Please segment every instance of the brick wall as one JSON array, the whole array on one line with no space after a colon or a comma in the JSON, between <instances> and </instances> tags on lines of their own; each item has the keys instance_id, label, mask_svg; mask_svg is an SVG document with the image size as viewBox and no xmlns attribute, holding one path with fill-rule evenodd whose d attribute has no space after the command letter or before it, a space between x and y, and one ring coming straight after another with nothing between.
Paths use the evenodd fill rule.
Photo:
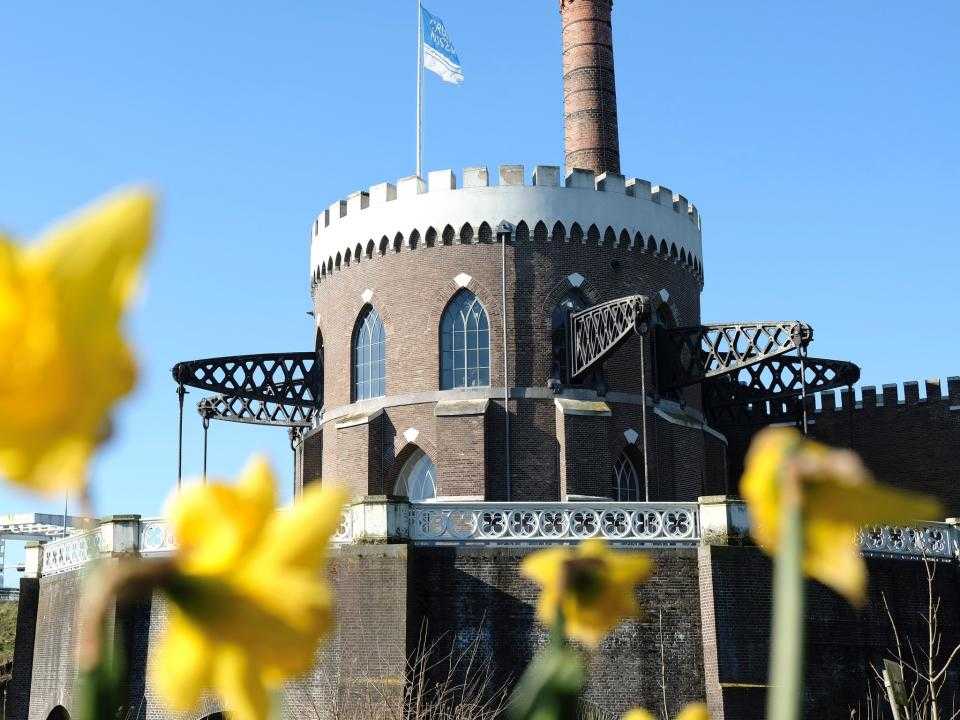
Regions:
<instances>
[{"instance_id":1,"label":"brick wall","mask_svg":"<svg viewBox=\"0 0 960 720\"><path fill-rule=\"evenodd\" d=\"M492 663L495 677L501 681L513 681L546 639L546 630L533 618L537 587L519 575L519 564L526 552L520 549L474 548L410 548L410 628L418 632L422 628L445 649L465 649L475 642L482 660ZM590 659L591 681L586 698L608 713L619 714L636 705L661 706L660 637L662 612L663 647L667 666L666 689L672 715L685 702L704 698L696 556L694 551L673 551L654 554L659 569L651 582L639 590L639 598L648 611L644 620L627 622L608 637Z\"/></svg>"},{"instance_id":2,"label":"brick wall","mask_svg":"<svg viewBox=\"0 0 960 720\"><path fill-rule=\"evenodd\" d=\"M819 398L809 397L808 415L810 436L830 444L855 449L880 480L902 487L936 494L947 506L949 516L960 514L960 486L957 482L957 469L960 465L960 378L949 378L945 395L939 383L928 382L925 398L920 399L918 382L905 383L899 393L896 385L885 386L881 394L871 387L863 388L860 402L845 391L840 393L839 402L834 392L825 393ZM722 428L730 440L730 461L732 485L742 472L743 458L755 429L763 423L796 421L799 409L795 406L773 408L773 412L751 418L757 424L754 429Z\"/></svg>"},{"instance_id":3,"label":"brick wall","mask_svg":"<svg viewBox=\"0 0 960 720\"><path fill-rule=\"evenodd\" d=\"M865 705L867 690L874 681L871 665L878 663L892 651L895 641L882 599L886 597L905 649L909 638L925 647L927 630L922 618L927 611L927 579L922 561L869 559L870 591L868 602L862 610L853 609L847 602L819 583L807 583L806 679L803 716L827 720L849 720L851 708ZM712 720L755 720L763 717L769 645L772 564L756 547L712 547L701 549L701 567L707 688ZM960 621L953 609L958 599L960 568L954 563L935 564L934 595L943 601L940 617L944 658L960 641ZM947 710L960 689L960 666L949 672L942 711Z\"/></svg>"},{"instance_id":4,"label":"brick wall","mask_svg":"<svg viewBox=\"0 0 960 720\"><path fill-rule=\"evenodd\" d=\"M371 547L347 547L336 549L331 553L329 576L336 593L338 608L336 630L318 654L318 665L308 676L288 684L283 699L285 717L338 717L337 713L349 712L350 707L370 698L380 698L382 694L397 701L403 694L407 652L407 599L408 595L407 548L403 544Z\"/></svg>"},{"instance_id":5,"label":"brick wall","mask_svg":"<svg viewBox=\"0 0 960 720\"><path fill-rule=\"evenodd\" d=\"M503 386L500 280L500 245L491 243L455 244L386 251L388 255L365 258L324 278L314 289L316 319L324 340L324 396L327 409L350 404L350 345L355 322L364 305L363 292L372 290L370 303L380 313L386 328L387 396L438 390L439 386L438 327L442 311L459 288L452 279L464 272L473 278L467 287L481 299L490 320L491 386ZM587 278L581 289L592 303L638 292L652 297L663 287L670 292L680 326L700 322L699 294L701 282L688 267L642 249L610 245L601 239L592 245L570 241L532 241L507 245L508 370L511 386L546 387L551 373L551 315L553 307L571 287L566 278L576 272ZM638 341L633 339L605 365L611 391L640 392Z\"/></svg>"},{"instance_id":6,"label":"brick wall","mask_svg":"<svg viewBox=\"0 0 960 720\"><path fill-rule=\"evenodd\" d=\"M20 581L20 593L17 614L17 620L12 672L7 688L5 702L5 720L26 720L29 712L39 594L39 579L23 577Z\"/></svg>"}]
</instances>

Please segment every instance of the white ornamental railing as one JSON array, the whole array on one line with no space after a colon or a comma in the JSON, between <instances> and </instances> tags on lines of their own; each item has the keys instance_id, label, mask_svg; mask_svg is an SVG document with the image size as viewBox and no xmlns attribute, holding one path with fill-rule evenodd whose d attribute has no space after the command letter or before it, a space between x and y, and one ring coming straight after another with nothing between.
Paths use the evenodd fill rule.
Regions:
<instances>
[{"instance_id":1,"label":"white ornamental railing","mask_svg":"<svg viewBox=\"0 0 960 720\"><path fill-rule=\"evenodd\" d=\"M139 538L139 550L141 555L149 555L169 553L173 552L176 548L174 537L167 521L162 519L141 520Z\"/></svg>"},{"instance_id":2,"label":"white ornamental railing","mask_svg":"<svg viewBox=\"0 0 960 720\"><path fill-rule=\"evenodd\" d=\"M695 503L632 503L598 502L545 503L429 503L408 505L391 501L372 508L393 508L389 513L364 515L365 502L346 508L331 542L341 544L408 540L419 545L544 545L552 543L569 543L591 538L603 538L612 542L636 546L674 547L695 546L706 533L706 542L711 542L710 521L706 519L707 532L701 524L702 507ZM113 554L138 554L149 557L173 552L177 547L167 522L161 519L129 520L108 522L92 530L47 542L42 549L41 574L47 576L75 570L98 558ZM862 528L858 536L860 550L866 556L911 559L960 560L960 531L948 523L925 523L912 526L879 526ZM736 529L740 537L746 534L746 526Z\"/></svg>"},{"instance_id":3,"label":"white ornamental railing","mask_svg":"<svg viewBox=\"0 0 960 720\"><path fill-rule=\"evenodd\" d=\"M477 503L444 503L411 505L409 529L410 540L421 543L543 543L575 541L592 538L602 538L616 542L657 545L696 545L700 537L698 505L694 503L616 503L612 502L528 503Z\"/></svg>"},{"instance_id":4,"label":"white ornamental railing","mask_svg":"<svg viewBox=\"0 0 960 720\"><path fill-rule=\"evenodd\" d=\"M861 529L858 537L862 554L879 556L926 558L941 560L956 559L958 550L957 530L954 526L944 523L930 523L916 526L872 526Z\"/></svg>"},{"instance_id":5,"label":"white ornamental railing","mask_svg":"<svg viewBox=\"0 0 960 720\"><path fill-rule=\"evenodd\" d=\"M43 546L42 574L46 576L61 573L80 568L101 555L102 539L100 527L89 531L48 542Z\"/></svg>"}]
</instances>

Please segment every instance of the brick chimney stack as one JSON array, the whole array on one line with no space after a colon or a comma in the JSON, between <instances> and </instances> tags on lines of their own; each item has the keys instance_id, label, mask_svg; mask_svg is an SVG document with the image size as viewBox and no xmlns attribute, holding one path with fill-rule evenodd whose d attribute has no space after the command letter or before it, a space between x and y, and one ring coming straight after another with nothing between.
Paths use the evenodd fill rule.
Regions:
<instances>
[{"instance_id":1,"label":"brick chimney stack","mask_svg":"<svg viewBox=\"0 0 960 720\"><path fill-rule=\"evenodd\" d=\"M565 161L568 169L577 168L616 173L620 172L619 144L611 18L613 0L559 0L562 23L565 120Z\"/></svg>"}]
</instances>

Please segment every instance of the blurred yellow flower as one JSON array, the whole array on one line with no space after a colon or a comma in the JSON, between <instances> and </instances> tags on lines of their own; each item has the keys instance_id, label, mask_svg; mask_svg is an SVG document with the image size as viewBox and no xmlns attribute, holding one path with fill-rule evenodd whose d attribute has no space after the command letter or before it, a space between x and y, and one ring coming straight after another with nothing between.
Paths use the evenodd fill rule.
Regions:
<instances>
[{"instance_id":1,"label":"blurred yellow flower","mask_svg":"<svg viewBox=\"0 0 960 720\"><path fill-rule=\"evenodd\" d=\"M332 625L333 603L324 575L329 539L338 526L347 494L342 489L310 486L288 511L275 511L276 496L274 475L264 458L253 458L235 486L216 484L190 486L174 499L169 516L178 547L172 570L160 584L171 603L167 633L151 664L152 683L171 708L180 712L193 709L206 688L218 693L233 720L256 720L268 715L268 692L286 679L310 670L319 644Z\"/></svg>"},{"instance_id":2,"label":"blurred yellow flower","mask_svg":"<svg viewBox=\"0 0 960 720\"><path fill-rule=\"evenodd\" d=\"M709 720L709 716L706 704L697 702L686 705L675 718L675 720ZM656 720L655 716L646 710L641 708L634 708L623 715L620 720Z\"/></svg>"},{"instance_id":3,"label":"blurred yellow flower","mask_svg":"<svg viewBox=\"0 0 960 720\"><path fill-rule=\"evenodd\" d=\"M709 714L706 705L701 702L688 704L677 716L675 720L709 720Z\"/></svg>"},{"instance_id":4,"label":"blurred yellow flower","mask_svg":"<svg viewBox=\"0 0 960 720\"><path fill-rule=\"evenodd\" d=\"M0 475L36 491L47 493L81 487L85 482L89 460L95 448L109 435L109 414L114 404L133 389L137 375L134 359L121 333L122 315L136 292L140 267L152 236L153 198L144 191L133 190L113 195L50 230L35 244L21 248L0 233Z\"/></svg>"},{"instance_id":5,"label":"blurred yellow flower","mask_svg":"<svg viewBox=\"0 0 960 720\"><path fill-rule=\"evenodd\" d=\"M654 715L646 710L641 708L635 708L630 710L621 717L621 720L656 720Z\"/></svg>"},{"instance_id":6,"label":"blurred yellow flower","mask_svg":"<svg viewBox=\"0 0 960 720\"><path fill-rule=\"evenodd\" d=\"M639 615L639 609L634 592L635 586L647 580L653 569L653 561L644 554L611 551L601 538L583 541L577 548L559 547L542 550L528 555L522 563L522 573L542 586L537 612L538 618L546 625L552 626L558 621L558 612L562 610L566 636L594 646L624 618Z\"/></svg>"},{"instance_id":7,"label":"blurred yellow flower","mask_svg":"<svg viewBox=\"0 0 960 720\"><path fill-rule=\"evenodd\" d=\"M804 526L804 569L807 574L844 595L852 604L862 605L865 599L867 579L866 568L859 550L858 533L861 528L872 524L917 521L944 517L941 505L932 498L875 483L857 455L850 451L833 449L805 438L796 430L788 428L768 428L757 435L749 451L740 490L748 506L751 518L751 533L760 547L770 554L775 554L779 546L782 502L801 502Z\"/></svg>"}]
</instances>

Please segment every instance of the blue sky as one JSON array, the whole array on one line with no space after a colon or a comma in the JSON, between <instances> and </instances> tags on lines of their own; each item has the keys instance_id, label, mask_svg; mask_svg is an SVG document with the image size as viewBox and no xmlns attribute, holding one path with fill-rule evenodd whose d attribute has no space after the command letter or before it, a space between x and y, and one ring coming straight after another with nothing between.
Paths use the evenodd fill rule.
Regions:
<instances>
[{"instance_id":1,"label":"blue sky","mask_svg":"<svg viewBox=\"0 0 960 720\"><path fill-rule=\"evenodd\" d=\"M176 360L220 354L308 349L312 341L308 287L308 229L316 213L348 192L413 173L416 5L413 0L330 2L36 2L0 5L0 226L26 239L61 215L118 185L147 181L161 192L164 202L146 293L130 324L142 366L141 386L118 414L118 435L96 463L95 498L98 512L156 513L176 480L176 403L169 369ZM801 318L815 326L814 354L855 360L869 384L960 374L956 291L960 253L955 217L960 189L960 93L958 89L960 4L944 0L907 5L890 2L618 2L614 8L623 171L681 191L700 207L704 220L704 320ZM499 163L562 164L560 33L557 1L433 0L427 6L445 20L465 67L466 83L458 88L426 78L425 167L429 169ZM284 431L220 424L210 430L210 471L233 475L253 450L264 450L288 477L292 458ZM2 489L0 512L62 508L62 500L43 501ZM192 412L187 417L185 467L200 470L200 422Z\"/></svg>"}]
</instances>

